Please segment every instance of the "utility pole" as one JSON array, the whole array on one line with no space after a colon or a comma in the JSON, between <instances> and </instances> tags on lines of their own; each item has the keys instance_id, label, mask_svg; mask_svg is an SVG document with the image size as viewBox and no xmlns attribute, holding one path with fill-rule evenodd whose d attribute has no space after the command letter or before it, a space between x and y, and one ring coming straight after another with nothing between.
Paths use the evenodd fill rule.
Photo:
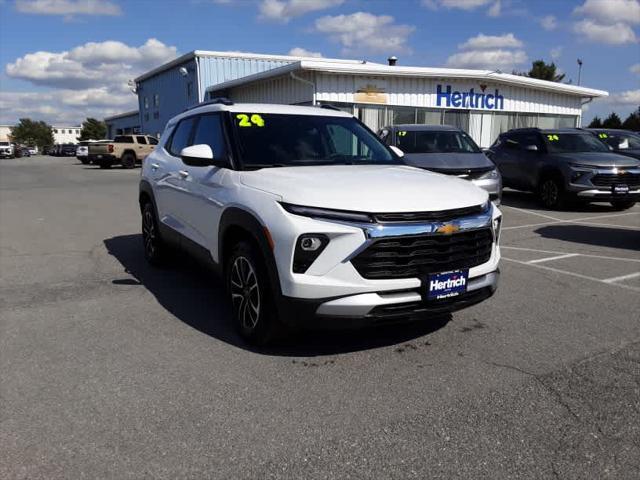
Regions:
<instances>
[{"instance_id":1,"label":"utility pole","mask_svg":"<svg viewBox=\"0 0 640 480\"><path fill-rule=\"evenodd\" d=\"M578 68L578 78L577 85L580 85L581 83L581 73L583 62L582 60L578 58L577 60Z\"/></svg>"}]
</instances>

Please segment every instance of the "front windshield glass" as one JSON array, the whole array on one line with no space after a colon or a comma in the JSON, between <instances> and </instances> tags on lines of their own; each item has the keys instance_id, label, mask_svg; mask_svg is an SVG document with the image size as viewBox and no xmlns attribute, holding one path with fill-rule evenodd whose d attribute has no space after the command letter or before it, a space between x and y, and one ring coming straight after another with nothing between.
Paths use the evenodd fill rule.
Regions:
<instances>
[{"instance_id":1,"label":"front windshield glass","mask_svg":"<svg viewBox=\"0 0 640 480\"><path fill-rule=\"evenodd\" d=\"M640 150L640 137L633 134L621 133L616 133L614 134L601 134L601 138L608 144L617 150Z\"/></svg>"},{"instance_id":2,"label":"front windshield glass","mask_svg":"<svg viewBox=\"0 0 640 480\"><path fill-rule=\"evenodd\" d=\"M475 143L466 133L457 131L414 131L410 130L404 131L401 130L397 132L397 146L405 153L480 153L480 150Z\"/></svg>"},{"instance_id":3,"label":"front windshield glass","mask_svg":"<svg viewBox=\"0 0 640 480\"><path fill-rule=\"evenodd\" d=\"M289 166L338 165L383 164L397 164L401 163L376 137L353 118L325 116L306 115L240 113L232 112L231 116L235 129L243 165L247 168L255 168Z\"/></svg>"},{"instance_id":4,"label":"front windshield glass","mask_svg":"<svg viewBox=\"0 0 640 480\"><path fill-rule=\"evenodd\" d=\"M545 133L542 135L550 153L590 152L609 152L608 148L602 141L590 134L576 133Z\"/></svg>"}]
</instances>

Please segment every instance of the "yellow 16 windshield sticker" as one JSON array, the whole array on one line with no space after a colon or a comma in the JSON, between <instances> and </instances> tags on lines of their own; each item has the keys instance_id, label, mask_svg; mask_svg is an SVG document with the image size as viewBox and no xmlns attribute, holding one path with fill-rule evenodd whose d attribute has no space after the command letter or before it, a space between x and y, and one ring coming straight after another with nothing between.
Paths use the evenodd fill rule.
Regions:
<instances>
[{"instance_id":1,"label":"yellow 16 windshield sticker","mask_svg":"<svg viewBox=\"0 0 640 480\"><path fill-rule=\"evenodd\" d=\"M264 127L265 123L264 119L258 114L237 114L236 117L238 121L238 127L251 127L255 126L260 127Z\"/></svg>"},{"instance_id":2,"label":"yellow 16 windshield sticker","mask_svg":"<svg viewBox=\"0 0 640 480\"><path fill-rule=\"evenodd\" d=\"M546 136L549 141L557 141L559 140L559 136L555 134L551 134Z\"/></svg>"}]
</instances>

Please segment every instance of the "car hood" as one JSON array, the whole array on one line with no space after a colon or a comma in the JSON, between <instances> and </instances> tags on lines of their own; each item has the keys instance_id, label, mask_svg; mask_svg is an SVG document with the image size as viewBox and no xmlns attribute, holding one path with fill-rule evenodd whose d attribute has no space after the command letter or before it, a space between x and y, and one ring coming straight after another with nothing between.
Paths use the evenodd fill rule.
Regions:
<instances>
[{"instance_id":1,"label":"car hood","mask_svg":"<svg viewBox=\"0 0 640 480\"><path fill-rule=\"evenodd\" d=\"M602 152L578 152L574 153L561 153L551 154L550 157L557 160L572 163L596 167L623 167L638 166L639 162L635 159L630 157L614 153Z\"/></svg>"},{"instance_id":2,"label":"car hood","mask_svg":"<svg viewBox=\"0 0 640 480\"><path fill-rule=\"evenodd\" d=\"M240 180L244 185L277 195L286 203L324 208L377 213L398 212L436 211L479 205L488 200L488 194L467 181L407 166L376 166L372 165L350 166L333 166L282 167L240 172Z\"/></svg>"},{"instance_id":3,"label":"car hood","mask_svg":"<svg viewBox=\"0 0 640 480\"><path fill-rule=\"evenodd\" d=\"M483 153L413 153L404 155L403 160L409 165L427 169L433 169L444 172L449 169L454 171L472 169L487 169L496 167Z\"/></svg>"},{"instance_id":4,"label":"car hood","mask_svg":"<svg viewBox=\"0 0 640 480\"><path fill-rule=\"evenodd\" d=\"M640 160L640 149L627 149L629 150L624 150L618 151L615 153L622 155L635 158Z\"/></svg>"}]
</instances>

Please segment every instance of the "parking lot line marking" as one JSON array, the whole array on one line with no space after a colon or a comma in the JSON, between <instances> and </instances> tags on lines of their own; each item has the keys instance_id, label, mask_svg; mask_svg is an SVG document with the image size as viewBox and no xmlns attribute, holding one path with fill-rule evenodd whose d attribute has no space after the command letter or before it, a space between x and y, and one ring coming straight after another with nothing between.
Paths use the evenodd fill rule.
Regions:
<instances>
[{"instance_id":1,"label":"parking lot line marking","mask_svg":"<svg viewBox=\"0 0 640 480\"><path fill-rule=\"evenodd\" d=\"M595 216L579 218L578 219L560 220L548 222L544 222L529 224L504 227L503 226L502 230L509 230L533 227L567 223L587 223L587 221L592 220L611 218L623 216L634 215L639 215L640 212L627 212L627 213L604 215ZM628 228L634 229L634 227L623 227ZM609 225L607 224L600 224L603 225Z\"/></svg>"},{"instance_id":2,"label":"parking lot line marking","mask_svg":"<svg viewBox=\"0 0 640 480\"><path fill-rule=\"evenodd\" d=\"M559 221L563 220L562 219L548 215L525 209L504 205L504 207L517 211L534 215L553 220Z\"/></svg>"},{"instance_id":3,"label":"parking lot line marking","mask_svg":"<svg viewBox=\"0 0 640 480\"><path fill-rule=\"evenodd\" d=\"M604 282L609 283L615 283L620 281L632 279L638 277L640 277L640 272L635 272L637 273L634 273L617 277L615 277L603 280Z\"/></svg>"},{"instance_id":4,"label":"parking lot line marking","mask_svg":"<svg viewBox=\"0 0 640 480\"><path fill-rule=\"evenodd\" d=\"M528 262L502 257L504 260L531 267L541 269L571 276L604 284L634 291L640 292L640 287L636 287L622 284L607 282L602 279L564 270L537 264L529 264Z\"/></svg>"},{"instance_id":5,"label":"parking lot line marking","mask_svg":"<svg viewBox=\"0 0 640 480\"><path fill-rule=\"evenodd\" d=\"M567 253L569 254L557 255L555 256L532 260L527 262L528 264L541 263L549 261L557 260L567 258L579 256L581 254L573 253Z\"/></svg>"},{"instance_id":6,"label":"parking lot line marking","mask_svg":"<svg viewBox=\"0 0 640 480\"><path fill-rule=\"evenodd\" d=\"M615 260L629 262L635 262L640 263L640 259L618 257L590 254L580 253L576 253L576 255L581 256L593 258L603 259L610 260ZM569 252L553 251L536 249L520 247L504 246L500 246L501 249L507 249L521 251L527 251L539 253L560 254L565 254Z\"/></svg>"}]
</instances>

